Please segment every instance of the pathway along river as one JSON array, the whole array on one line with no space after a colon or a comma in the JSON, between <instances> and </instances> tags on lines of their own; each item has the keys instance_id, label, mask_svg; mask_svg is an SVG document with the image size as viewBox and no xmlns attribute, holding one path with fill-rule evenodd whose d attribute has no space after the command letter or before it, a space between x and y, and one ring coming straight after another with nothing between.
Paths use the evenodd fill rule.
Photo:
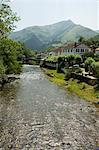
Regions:
<instances>
[{"instance_id":1,"label":"pathway along river","mask_svg":"<svg viewBox=\"0 0 99 150\"><path fill-rule=\"evenodd\" d=\"M99 131L97 119L96 108L78 97L71 94L50 82L46 78L42 72L39 67L35 66L24 65L22 74L20 75L20 79L16 81L6 85L3 90L0 94L0 150L96 150L96 147L98 139L98 131Z\"/></svg>"}]
</instances>

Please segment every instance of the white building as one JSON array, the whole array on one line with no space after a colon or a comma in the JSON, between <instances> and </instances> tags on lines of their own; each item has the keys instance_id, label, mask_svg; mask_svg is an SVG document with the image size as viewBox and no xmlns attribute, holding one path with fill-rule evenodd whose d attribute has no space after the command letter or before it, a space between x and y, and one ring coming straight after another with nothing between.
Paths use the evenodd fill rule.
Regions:
<instances>
[{"instance_id":1,"label":"white building","mask_svg":"<svg viewBox=\"0 0 99 150\"><path fill-rule=\"evenodd\" d=\"M86 52L89 52L90 51L89 47L84 44L80 44L74 43L76 44L67 45L64 49L64 54L77 54L82 55Z\"/></svg>"},{"instance_id":2,"label":"white building","mask_svg":"<svg viewBox=\"0 0 99 150\"><path fill-rule=\"evenodd\" d=\"M90 51L89 47L84 44L83 44L71 43L73 44L69 44L65 46L57 48L53 50L53 55L57 55L56 56L60 55L64 55L77 54L82 55L86 52L89 52Z\"/></svg>"}]
</instances>

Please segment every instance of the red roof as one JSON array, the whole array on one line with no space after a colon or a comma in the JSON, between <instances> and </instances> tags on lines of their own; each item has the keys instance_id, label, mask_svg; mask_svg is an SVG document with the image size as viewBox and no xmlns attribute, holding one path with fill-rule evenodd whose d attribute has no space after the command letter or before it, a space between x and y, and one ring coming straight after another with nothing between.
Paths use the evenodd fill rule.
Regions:
<instances>
[{"instance_id":1,"label":"red roof","mask_svg":"<svg viewBox=\"0 0 99 150\"><path fill-rule=\"evenodd\" d=\"M89 47L84 44L78 43L74 42L76 43L71 43L67 45L65 45L61 47L59 47L53 50L53 52L58 53L60 53L64 51L64 49L71 49L76 48L80 49L78 48L86 49L84 48L89 49L87 48Z\"/></svg>"},{"instance_id":2,"label":"red roof","mask_svg":"<svg viewBox=\"0 0 99 150\"><path fill-rule=\"evenodd\" d=\"M77 42L73 43L72 43L65 46L64 48L87 48L89 47L84 44L76 43Z\"/></svg>"}]
</instances>

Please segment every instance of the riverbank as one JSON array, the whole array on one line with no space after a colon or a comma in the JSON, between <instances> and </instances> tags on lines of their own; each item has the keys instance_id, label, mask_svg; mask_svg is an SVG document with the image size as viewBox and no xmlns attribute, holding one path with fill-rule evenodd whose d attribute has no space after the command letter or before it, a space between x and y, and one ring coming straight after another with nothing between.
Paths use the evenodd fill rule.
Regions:
<instances>
[{"instance_id":1,"label":"riverbank","mask_svg":"<svg viewBox=\"0 0 99 150\"><path fill-rule=\"evenodd\" d=\"M2 88L3 88L5 84L10 83L16 80L20 79L19 76L12 74L10 75L6 75L6 77L2 80L0 80L0 90L2 90Z\"/></svg>"},{"instance_id":2,"label":"riverbank","mask_svg":"<svg viewBox=\"0 0 99 150\"><path fill-rule=\"evenodd\" d=\"M45 76L42 72L39 66L23 65L22 72L19 77L21 78L18 81L8 84L4 87L0 93L0 129L1 127L0 134L0 148L3 150L25 150L29 149L34 150L42 149L59 150L59 149L70 150L84 149L95 150L99 140L98 139L98 114L96 114L96 108L90 104L76 96L67 92L61 88L59 88L54 84L48 81Z\"/></svg>"},{"instance_id":3,"label":"riverbank","mask_svg":"<svg viewBox=\"0 0 99 150\"><path fill-rule=\"evenodd\" d=\"M68 80L69 81L64 80L64 74L62 73L57 73L57 72L56 70L44 69L43 69L49 80L62 87L63 87L69 91L88 101L92 102L96 102L99 101L99 89L97 90L98 89L94 89L94 87L83 82L79 82L79 80L72 79Z\"/></svg>"}]
</instances>

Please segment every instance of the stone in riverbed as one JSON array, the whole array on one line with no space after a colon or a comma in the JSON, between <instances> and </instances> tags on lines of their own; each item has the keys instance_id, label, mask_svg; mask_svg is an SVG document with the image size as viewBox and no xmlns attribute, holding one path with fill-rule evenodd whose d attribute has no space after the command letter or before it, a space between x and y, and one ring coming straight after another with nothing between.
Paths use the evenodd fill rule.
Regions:
<instances>
[{"instance_id":1,"label":"stone in riverbed","mask_svg":"<svg viewBox=\"0 0 99 150\"><path fill-rule=\"evenodd\" d=\"M52 147L59 147L60 145L60 143L56 143L53 141L49 141L48 145Z\"/></svg>"}]
</instances>

